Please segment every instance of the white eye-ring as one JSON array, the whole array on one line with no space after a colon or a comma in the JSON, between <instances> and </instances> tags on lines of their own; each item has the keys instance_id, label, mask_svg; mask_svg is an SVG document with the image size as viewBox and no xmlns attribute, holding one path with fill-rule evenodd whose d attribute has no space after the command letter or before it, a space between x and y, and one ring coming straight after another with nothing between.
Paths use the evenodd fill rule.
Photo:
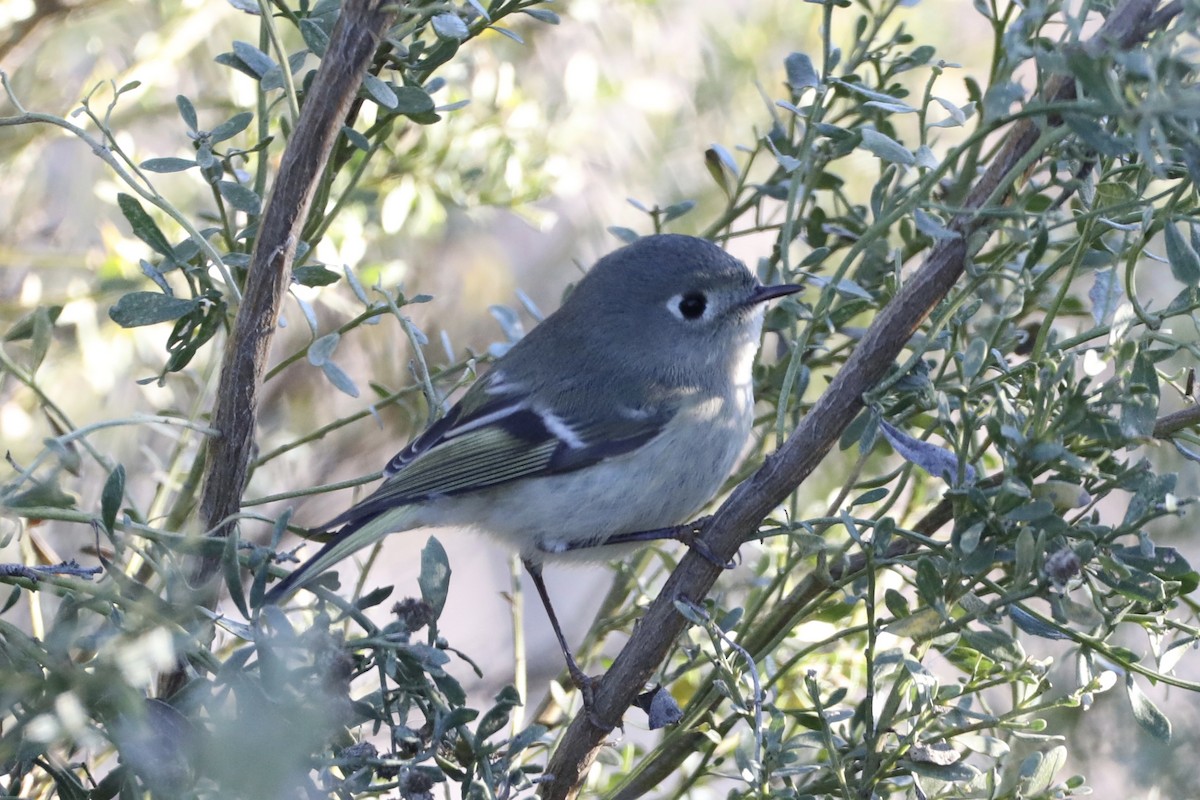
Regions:
<instances>
[{"instance_id":1,"label":"white eye-ring","mask_svg":"<svg viewBox=\"0 0 1200 800\"><path fill-rule=\"evenodd\" d=\"M675 316L682 320L696 320L704 318L709 310L709 299L703 291L693 290L673 297L667 303L668 310Z\"/></svg>"}]
</instances>

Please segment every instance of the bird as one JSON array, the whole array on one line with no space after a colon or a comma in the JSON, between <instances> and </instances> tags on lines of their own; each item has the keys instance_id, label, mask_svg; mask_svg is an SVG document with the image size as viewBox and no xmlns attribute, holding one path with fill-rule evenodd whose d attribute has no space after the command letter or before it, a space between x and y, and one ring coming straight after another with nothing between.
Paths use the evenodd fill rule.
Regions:
<instances>
[{"instance_id":1,"label":"bird","mask_svg":"<svg viewBox=\"0 0 1200 800\"><path fill-rule=\"evenodd\" d=\"M720 489L742 456L753 425L752 366L759 346L766 302L800 291L798 284L763 285L746 265L706 239L678 234L656 234L640 238L601 258L579 281L560 306L503 355L438 419L387 463L382 484L369 496L311 532L330 537L323 547L267 593L263 604L280 605L348 555L393 533L427 527L457 527L492 535L518 552L542 600L574 683L583 690L592 682L575 661L554 611L541 573L544 561L563 558L609 559L692 518Z\"/></svg>"}]
</instances>

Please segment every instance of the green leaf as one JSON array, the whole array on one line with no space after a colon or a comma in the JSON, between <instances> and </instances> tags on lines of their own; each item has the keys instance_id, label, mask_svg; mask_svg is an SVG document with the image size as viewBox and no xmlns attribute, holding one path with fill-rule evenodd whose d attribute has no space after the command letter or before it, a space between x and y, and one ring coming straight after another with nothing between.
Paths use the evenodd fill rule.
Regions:
<instances>
[{"instance_id":1,"label":"green leaf","mask_svg":"<svg viewBox=\"0 0 1200 800\"><path fill-rule=\"evenodd\" d=\"M433 610L435 619L440 617L446 601L451 571L446 552L436 537L431 536L421 554L421 570L418 582L423 599Z\"/></svg>"},{"instance_id":2,"label":"green leaf","mask_svg":"<svg viewBox=\"0 0 1200 800\"><path fill-rule=\"evenodd\" d=\"M260 79L276 66L274 61L263 51L254 46L242 41L233 41L233 53L251 70L256 77Z\"/></svg>"},{"instance_id":3,"label":"green leaf","mask_svg":"<svg viewBox=\"0 0 1200 800\"><path fill-rule=\"evenodd\" d=\"M607 231L625 243L630 244L636 241L639 237L637 233L631 229L619 226L609 226Z\"/></svg>"},{"instance_id":4,"label":"green leaf","mask_svg":"<svg viewBox=\"0 0 1200 800\"><path fill-rule=\"evenodd\" d=\"M794 94L799 94L803 89L819 86L820 80L810 57L802 53L792 53L785 57L784 64L787 84Z\"/></svg>"},{"instance_id":5,"label":"green leaf","mask_svg":"<svg viewBox=\"0 0 1200 800\"><path fill-rule=\"evenodd\" d=\"M880 421L880 429L887 441L900 456L934 476L951 483L957 481L959 466L959 459L953 451L913 437L884 421ZM964 465L965 482L972 484L975 480L975 470L969 465Z\"/></svg>"},{"instance_id":6,"label":"green leaf","mask_svg":"<svg viewBox=\"0 0 1200 800\"><path fill-rule=\"evenodd\" d=\"M1200 257L1190 244L1179 232L1175 224L1168 222L1164 228L1166 251L1172 274L1176 279L1187 286L1194 287L1200 285Z\"/></svg>"},{"instance_id":7,"label":"green leaf","mask_svg":"<svg viewBox=\"0 0 1200 800\"><path fill-rule=\"evenodd\" d=\"M692 210L695 206L696 202L691 200L687 200L672 205L663 210L662 215L662 221L665 223L680 217Z\"/></svg>"},{"instance_id":8,"label":"green leaf","mask_svg":"<svg viewBox=\"0 0 1200 800\"><path fill-rule=\"evenodd\" d=\"M177 95L176 100L176 104L182 118L189 130L194 133L198 131L198 120L196 112L192 103L185 95Z\"/></svg>"},{"instance_id":9,"label":"green leaf","mask_svg":"<svg viewBox=\"0 0 1200 800\"><path fill-rule=\"evenodd\" d=\"M336 283L340 278L339 274L322 266L311 265L299 267L293 270L293 280L302 285L312 287L320 287Z\"/></svg>"},{"instance_id":10,"label":"green leaf","mask_svg":"<svg viewBox=\"0 0 1200 800\"><path fill-rule=\"evenodd\" d=\"M306 356L310 364L319 367L326 363L330 358L340 342L340 333L332 332L315 340L309 345Z\"/></svg>"},{"instance_id":11,"label":"green leaf","mask_svg":"<svg viewBox=\"0 0 1200 800\"><path fill-rule=\"evenodd\" d=\"M893 139L871 128L863 128L861 132L862 136L861 146L887 162L910 166L915 165L915 158L912 152Z\"/></svg>"},{"instance_id":12,"label":"green leaf","mask_svg":"<svg viewBox=\"0 0 1200 800\"><path fill-rule=\"evenodd\" d=\"M560 18L555 12L545 9L522 9L522 12L544 23L554 25L560 24Z\"/></svg>"},{"instance_id":13,"label":"green leaf","mask_svg":"<svg viewBox=\"0 0 1200 800\"><path fill-rule=\"evenodd\" d=\"M179 319L194 310L200 302L196 299L188 299L172 297L158 292L134 292L123 296L109 310L109 317L120 326L127 328L154 324Z\"/></svg>"},{"instance_id":14,"label":"green leaf","mask_svg":"<svg viewBox=\"0 0 1200 800\"><path fill-rule=\"evenodd\" d=\"M431 21L434 31L439 38L461 41L466 40L470 34L468 26L457 14L443 13L434 16Z\"/></svg>"},{"instance_id":15,"label":"green leaf","mask_svg":"<svg viewBox=\"0 0 1200 800\"><path fill-rule=\"evenodd\" d=\"M238 556L239 548L239 538L236 524L226 537L221 563L224 580L231 597L239 611L248 619L250 616L242 583Z\"/></svg>"},{"instance_id":16,"label":"green leaf","mask_svg":"<svg viewBox=\"0 0 1200 800\"><path fill-rule=\"evenodd\" d=\"M374 75L366 74L363 80L363 87L369 96L380 105L390 110L395 110L397 105L397 95L390 85Z\"/></svg>"},{"instance_id":17,"label":"green leaf","mask_svg":"<svg viewBox=\"0 0 1200 800\"><path fill-rule=\"evenodd\" d=\"M12 341L29 340L31 344L28 362L29 373L36 373L52 343L54 324L61 313L63 306L41 306L28 313L14 324L3 337L4 341Z\"/></svg>"},{"instance_id":18,"label":"green leaf","mask_svg":"<svg viewBox=\"0 0 1200 800\"><path fill-rule=\"evenodd\" d=\"M435 105L431 96L423 89L413 86L403 86L395 89L393 96L394 100L391 108L401 114L412 117L430 113L434 111Z\"/></svg>"},{"instance_id":19,"label":"green leaf","mask_svg":"<svg viewBox=\"0 0 1200 800\"><path fill-rule=\"evenodd\" d=\"M329 35L327 30L318 22L310 17L301 20L299 27L300 33L307 47L315 54L320 57L324 56L329 43Z\"/></svg>"},{"instance_id":20,"label":"green leaf","mask_svg":"<svg viewBox=\"0 0 1200 800\"><path fill-rule=\"evenodd\" d=\"M348 126L343 126L341 130L342 133L350 143L355 148L363 152L369 152L371 148L369 140L361 133Z\"/></svg>"},{"instance_id":21,"label":"green leaf","mask_svg":"<svg viewBox=\"0 0 1200 800\"><path fill-rule=\"evenodd\" d=\"M217 188L223 198L235 208L252 216L257 216L261 209L261 200L254 191L237 183L229 181L218 181Z\"/></svg>"},{"instance_id":22,"label":"green leaf","mask_svg":"<svg viewBox=\"0 0 1200 800\"><path fill-rule=\"evenodd\" d=\"M188 159L172 157L166 157L162 158L153 158L142 162L139 166L145 170L156 173L171 173L184 171L197 165L194 159Z\"/></svg>"},{"instance_id":23,"label":"green leaf","mask_svg":"<svg viewBox=\"0 0 1200 800\"><path fill-rule=\"evenodd\" d=\"M148 245L155 251L173 261L178 260L168 240L137 199L127 194L119 193L117 198L120 210L130 224L134 235Z\"/></svg>"},{"instance_id":24,"label":"green leaf","mask_svg":"<svg viewBox=\"0 0 1200 800\"><path fill-rule=\"evenodd\" d=\"M510 717L512 709L522 704L521 697L511 685L503 688L497 695L495 699L496 703L480 720L476 727L476 735L479 741L482 741L504 728Z\"/></svg>"},{"instance_id":25,"label":"green leaf","mask_svg":"<svg viewBox=\"0 0 1200 800\"><path fill-rule=\"evenodd\" d=\"M962 639L966 644L994 661L1007 663L1014 666L1022 664L1026 657L1023 649L1017 641L1006 633L996 630L976 630L968 628L962 631Z\"/></svg>"},{"instance_id":26,"label":"green leaf","mask_svg":"<svg viewBox=\"0 0 1200 800\"><path fill-rule=\"evenodd\" d=\"M943 603L943 583L941 574L933 560L927 556L923 556L917 561L916 582L919 595L923 604L931 608L940 608Z\"/></svg>"},{"instance_id":27,"label":"green leaf","mask_svg":"<svg viewBox=\"0 0 1200 800\"><path fill-rule=\"evenodd\" d=\"M209 132L209 138L212 143L218 143L230 139L245 130L253 119L253 114L250 112L242 112L232 117L219 125Z\"/></svg>"},{"instance_id":28,"label":"green leaf","mask_svg":"<svg viewBox=\"0 0 1200 800\"><path fill-rule=\"evenodd\" d=\"M1175 548L1167 546L1155 546L1148 553L1138 546L1116 547L1111 552L1112 556L1124 565L1147 572L1165 581L1180 582L1182 594L1189 594L1200 585L1200 575L1191 566L1186 557Z\"/></svg>"},{"instance_id":29,"label":"green leaf","mask_svg":"<svg viewBox=\"0 0 1200 800\"><path fill-rule=\"evenodd\" d=\"M1059 629L1045 622L1040 618L1034 616L1018 606L1013 605L1007 609L1010 616L1019 629L1023 632L1043 638L1054 640L1071 640L1070 636Z\"/></svg>"},{"instance_id":30,"label":"green leaf","mask_svg":"<svg viewBox=\"0 0 1200 800\"><path fill-rule=\"evenodd\" d=\"M103 488L101 498L101 518L103 526L110 536L115 536L115 524L120 505L124 497L125 477L125 470L123 465L118 464L108 475Z\"/></svg>"},{"instance_id":31,"label":"green leaf","mask_svg":"<svg viewBox=\"0 0 1200 800\"><path fill-rule=\"evenodd\" d=\"M974 337L963 355L962 368L964 378L970 380L975 378L981 371L987 359L988 353L988 342L982 337Z\"/></svg>"},{"instance_id":32,"label":"green leaf","mask_svg":"<svg viewBox=\"0 0 1200 800\"><path fill-rule=\"evenodd\" d=\"M1129 377L1125 383L1125 390L1121 405L1120 425L1122 433L1131 438L1152 436L1159 406L1159 383L1153 360L1144 348L1136 355Z\"/></svg>"},{"instance_id":33,"label":"green leaf","mask_svg":"<svg viewBox=\"0 0 1200 800\"><path fill-rule=\"evenodd\" d=\"M360 392L353 380L337 364L332 361L327 361L321 365L322 371L328 380L340 391L351 397L356 398L360 396Z\"/></svg>"},{"instance_id":34,"label":"green leaf","mask_svg":"<svg viewBox=\"0 0 1200 800\"><path fill-rule=\"evenodd\" d=\"M59 487L56 481L50 482L34 481L30 488L7 496L0 496L0 506L11 509L18 510L24 508L47 507L68 509L76 507L76 498Z\"/></svg>"},{"instance_id":35,"label":"green leaf","mask_svg":"<svg viewBox=\"0 0 1200 800\"><path fill-rule=\"evenodd\" d=\"M1034 797L1042 794L1048 790L1052 784L1055 776L1065 763L1067 756L1067 751L1065 747L1059 745L1045 753L1035 752L1022 761L1019 772L1019 779L1021 783L1020 797Z\"/></svg>"},{"instance_id":36,"label":"green leaf","mask_svg":"<svg viewBox=\"0 0 1200 800\"><path fill-rule=\"evenodd\" d=\"M864 493L851 502L851 507L855 506L868 504L876 502L888 496L890 490L886 487L878 487Z\"/></svg>"},{"instance_id":37,"label":"green leaf","mask_svg":"<svg viewBox=\"0 0 1200 800\"><path fill-rule=\"evenodd\" d=\"M1172 731L1172 725L1166 716L1140 689L1136 684L1133 671L1127 671L1126 676L1126 688L1132 711L1135 719L1142 728L1154 738L1166 744L1170 742Z\"/></svg>"},{"instance_id":38,"label":"green leaf","mask_svg":"<svg viewBox=\"0 0 1200 800\"><path fill-rule=\"evenodd\" d=\"M914 209L914 220L918 230L936 241L957 239L961 238L961 234L945 227L939 219L932 215L919 209Z\"/></svg>"}]
</instances>

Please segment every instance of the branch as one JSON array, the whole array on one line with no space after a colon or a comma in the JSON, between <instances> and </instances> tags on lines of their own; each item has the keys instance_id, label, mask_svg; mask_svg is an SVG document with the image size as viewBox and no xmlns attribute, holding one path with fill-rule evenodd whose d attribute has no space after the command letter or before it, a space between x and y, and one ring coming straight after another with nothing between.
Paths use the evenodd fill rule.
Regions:
<instances>
[{"instance_id":1,"label":"branch","mask_svg":"<svg viewBox=\"0 0 1200 800\"><path fill-rule=\"evenodd\" d=\"M239 509L252 453L263 375L285 293L291 277L296 248L318 186L340 130L380 40L392 22L397 6L387 0L346 0L282 161L267 207L262 216L244 292L231 337L226 346L211 426L221 433L209 441L201 507L202 520L215 537L228 537ZM213 604L218 590L214 582L220 558L209 556L198 561L192 578L208 604ZM166 697L183 682L179 669L162 683L159 693Z\"/></svg>"},{"instance_id":2,"label":"branch","mask_svg":"<svg viewBox=\"0 0 1200 800\"><path fill-rule=\"evenodd\" d=\"M978 212L1006 201L1011 186L1038 156L1036 146L1043 135L1033 118L1017 123L999 154L972 190L961 213L948 225L958 236L939 241L923 264L875 319L857 348L789 440L750 478L738 486L705 527L703 540L721 561L733 557L739 545L814 470L864 404L861 397L881 380L930 310L948 294L963 271L970 243L984 239L991 221ZM677 598L699 603L708 593L722 570L693 551L688 551L593 692L593 714L581 714L571 723L548 765L540 796L549 800L574 796L604 739L633 702L687 624L674 606ZM1157 0L1125 0L1109 17L1087 46L1128 48L1145 36ZM1074 99L1075 83L1060 77L1049 82L1042 100L1048 103ZM1162 26L1171 18L1160 14L1152 19Z\"/></svg>"}]
</instances>

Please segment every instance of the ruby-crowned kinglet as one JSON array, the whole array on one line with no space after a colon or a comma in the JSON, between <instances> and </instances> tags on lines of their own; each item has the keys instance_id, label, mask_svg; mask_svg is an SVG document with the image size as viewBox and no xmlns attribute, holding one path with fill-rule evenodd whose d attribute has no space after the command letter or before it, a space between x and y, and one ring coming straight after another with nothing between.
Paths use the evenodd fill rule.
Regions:
<instances>
[{"instance_id":1,"label":"ruby-crowned kinglet","mask_svg":"<svg viewBox=\"0 0 1200 800\"><path fill-rule=\"evenodd\" d=\"M431 526L457 526L494 535L518 551L538 587L577 684L587 681L572 658L547 600L540 565L547 556L570 552L603 559L615 554L611 541L634 541L630 534L680 525L710 500L730 474L747 442L753 420L752 363L759 345L765 301L799 291L796 285L762 286L746 266L706 240L680 235L647 236L602 258L580 281L561 307L502 356L447 413L386 464L384 483L371 495L317 530L334 531L332 540L266 595L268 603L279 603L345 557L393 532Z\"/></svg>"}]
</instances>

